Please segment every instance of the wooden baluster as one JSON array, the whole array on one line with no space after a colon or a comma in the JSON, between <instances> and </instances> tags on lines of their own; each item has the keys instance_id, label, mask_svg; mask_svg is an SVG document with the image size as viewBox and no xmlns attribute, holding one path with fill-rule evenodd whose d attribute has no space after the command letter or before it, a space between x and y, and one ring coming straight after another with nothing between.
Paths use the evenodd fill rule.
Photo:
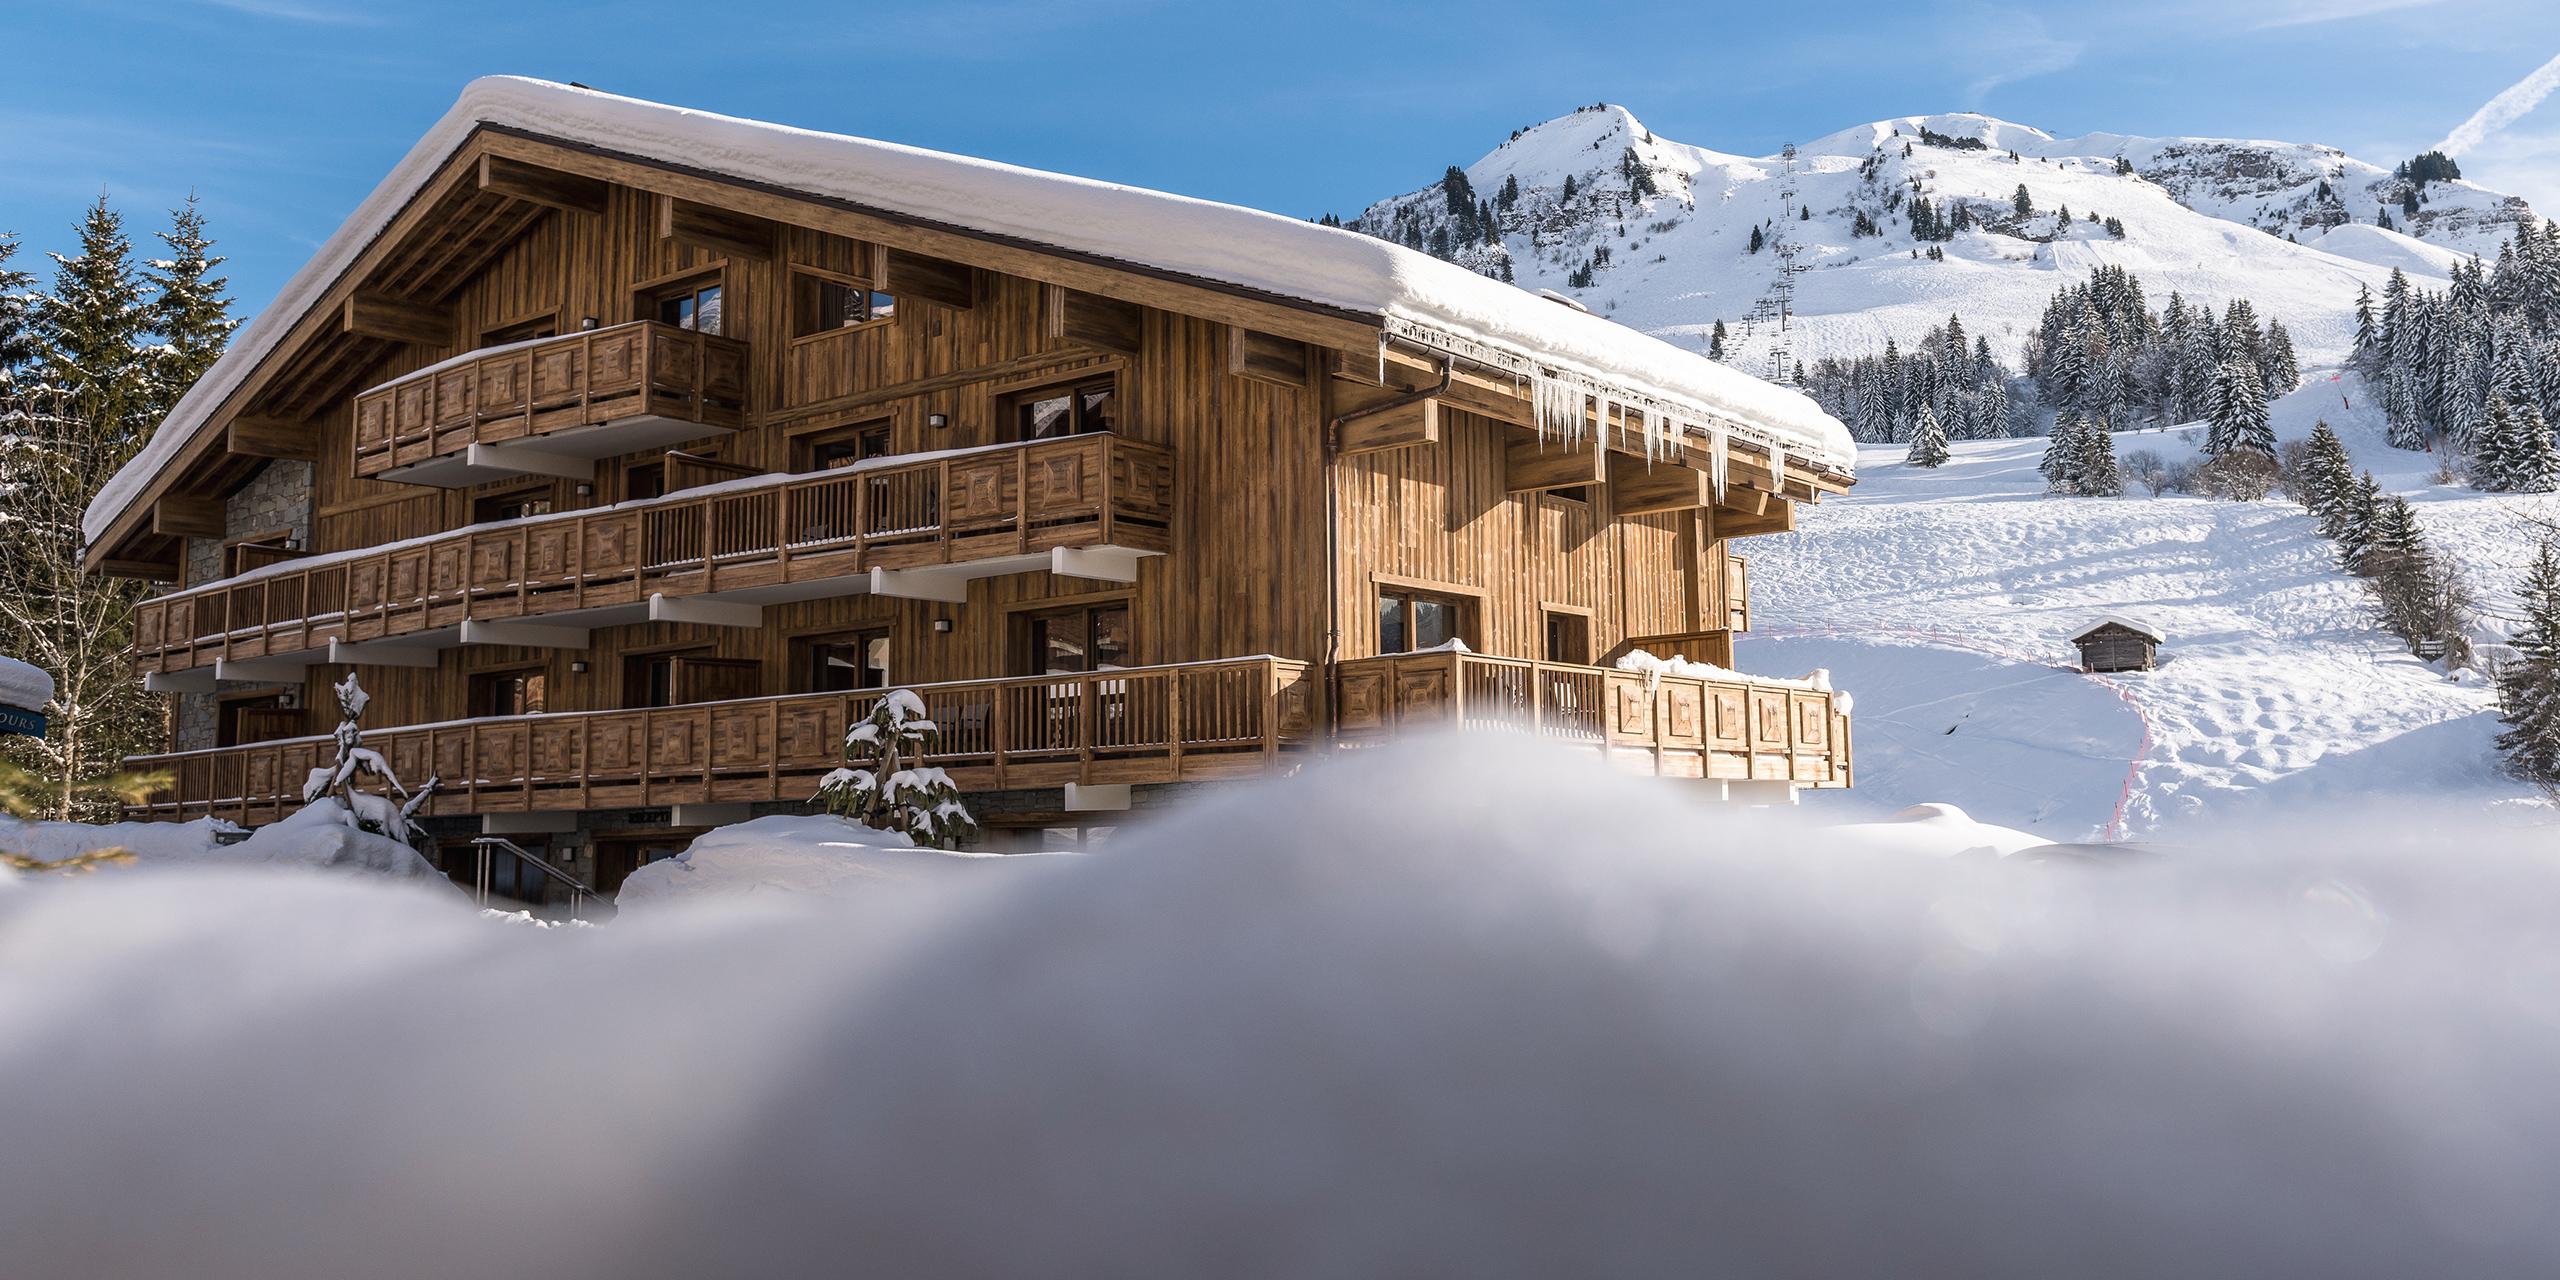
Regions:
<instances>
[{"instance_id":1,"label":"wooden baluster","mask_svg":"<svg viewBox=\"0 0 2560 1280\"><path fill-rule=\"evenodd\" d=\"M1184 671L1178 668L1167 674L1164 706L1165 721L1164 738L1168 755L1169 771L1172 777L1180 779L1185 734L1182 715L1182 692L1184 684Z\"/></svg>"}]
</instances>

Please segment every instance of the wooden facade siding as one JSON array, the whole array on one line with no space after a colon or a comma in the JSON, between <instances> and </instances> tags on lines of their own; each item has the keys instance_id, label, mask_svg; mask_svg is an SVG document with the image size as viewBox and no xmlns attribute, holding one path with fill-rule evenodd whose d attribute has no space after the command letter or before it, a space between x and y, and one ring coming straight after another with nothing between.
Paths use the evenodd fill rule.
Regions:
<instances>
[{"instance_id":1,"label":"wooden facade siding","mask_svg":"<svg viewBox=\"0 0 2560 1280\"><path fill-rule=\"evenodd\" d=\"M1741 781L1780 781L1820 789L1850 785L1848 719L1829 692L1770 682L1709 680L1446 651L1376 657L1339 666L1338 735L1351 744L1435 729L1515 733L1602 753L1613 765L1659 776Z\"/></svg>"},{"instance_id":2,"label":"wooden facade siding","mask_svg":"<svg viewBox=\"0 0 2560 1280\"><path fill-rule=\"evenodd\" d=\"M461 453L468 445L528 439L632 417L655 416L714 430L732 430L744 424L748 355L742 341L644 320L530 342L393 380L360 393L354 401L354 470L366 476Z\"/></svg>"},{"instance_id":3,"label":"wooden facade siding","mask_svg":"<svg viewBox=\"0 0 2560 1280\"><path fill-rule=\"evenodd\" d=\"M994 689L1037 667L1025 615L1062 607L1127 606L1131 668L1279 654L1311 742L1331 736L1336 677L1361 678L1379 658L1379 591L1419 583L1468 601L1464 638L1480 655L1547 660L1551 616L1570 616L1558 649L1609 656L1631 643L1730 666L1733 634L1749 625L1748 569L1729 539L1788 527L1790 498L1751 485L1767 464L1737 451L1731 490L1539 441L1517 382L1462 367L1414 431L1357 454L1328 456L1329 423L1434 383L1437 367L1383 341L1375 320L1300 307L487 129L474 136L217 415L228 428L178 458L169 525L214 528L218 498L279 458L313 454L307 563L188 585L141 606L137 665L170 676L228 662L300 688L258 732L320 734L344 667L312 661L331 642L415 641L432 666L364 666L373 722L446 726L469 719L476 675L541 675L547 725L580 724L577 783L556 782L569 729L480 727L469 743L523 742L515 776L501 745L455 747L455 729L393 730L432 774L466 751L463 805L669 803L684 797L796 799L799 764L731 765L778 740L736 707L850 705L809 674L812 645L887 632L896 685ZM1097 739L1099 755L1035 759L1011 746L956 769L966 786L1179 780L1244 767L1211 741L1124 753ZM273 814L307 743L175 754L179 789L146 812ZM633 710L631 674L670 654L725 672L714 709ZM1107 378L1114 394L1100 431L1023 443L1030 401ZM541 455L538 437L563 432L553 457L591 454L611 435L628 450L574 470L473 483L469 445ZM1598 746L1645 752L1657 772L1727 777L1732 754L1604 728ZM585 632L582 648L453 643L464 620ZM1110 546L1140 553L1128 582L1051 572L1050 550ZM661 296L721 290L719 334L658 324ZM964 600L871 595L853 584L872 570L922 570ZM894 294L894 306L828 318L800 305L822 283ZM180 535L143 531L104 547L121 565L179 557ZM809 472L814 442L884 439L855 470ZM711 610L648 610L650 596L763 602L754 627ZM1787 752L1790 779L1822 771L1846 779L1845 728L1837 752ZM1540 682L1624 683L1596 666L1531 678L1475 666L1468 679ZM679 737L697 732L731 752L699 777ZM1785 494L1812 498L1842 481L1792 469ZM637 774L617 743L646 742L673 735Z\"/></svg>"},{"instance_id":4,"label":"wooden facade siding","mask_svg":"<svg viewBox=\"0 0 2560 1280\"><path fill-rule=\"evenodd\" d=\"M365 739L412 786L439 780L424 812L436 815L644 808L676 804L804 801L824 774L842 763L845 730L867 715L884 690L751 699L636 710L487 718L370 732ZM922 763L945 768L965 790L1170 782L1265 775L1307 745L1315 726L1315 687L1306 663L1259 656L1229 661L1002 680L911 685L940 729ZM136 758L132 766L169 774L171 783L133 808L137 816L169 820L214 816L250 824L272 821L297 808L306 775L334 758L331 738L307 738Z\"/></svg>"},{"instance_id":5,"label":"wooden facade siding","mask_svg":"<svg viewBox=\"0 0 2560 1280\"><path fill-rule=\"evenodd\" d=\"M1112 546L1158 552L1167 550L1172 512L1171 465L1165 449L1097 434L934 458L904 465L814 474L787 482L697 495L683 493L591 513L532 518L473 528L370 555L281 570L144 601L137 608L136 664L160 672L323 649L332 640L358 644L449 628L463 621L533 618L645 601L653 593L679 597L852 578L872 570L949 565L1064 547Z\"/></svg>"}]
</instances>

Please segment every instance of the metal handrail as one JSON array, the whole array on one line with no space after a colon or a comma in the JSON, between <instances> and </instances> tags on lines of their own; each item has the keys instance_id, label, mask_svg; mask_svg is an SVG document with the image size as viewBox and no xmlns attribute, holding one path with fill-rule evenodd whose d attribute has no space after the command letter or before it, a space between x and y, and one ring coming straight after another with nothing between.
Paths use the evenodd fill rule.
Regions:
<instances>
[{"instance_id":1,"label":"metal handrail","mask_svg":"<svg viewBox=\"0 0 2560 1280\"><path fill-rule=\"evenodd\" d=\"M474 891L476 902L485 908L491 895L492 873L491 849L499 849L540 870L551 880L567 887L570 892L569 919L582 919L581 911L587 901L601 899L602 895L581 881L551 865L548 859L536 855L503 836L481 835L470 841L478 851Z\"/></svg>"}]
</instances>

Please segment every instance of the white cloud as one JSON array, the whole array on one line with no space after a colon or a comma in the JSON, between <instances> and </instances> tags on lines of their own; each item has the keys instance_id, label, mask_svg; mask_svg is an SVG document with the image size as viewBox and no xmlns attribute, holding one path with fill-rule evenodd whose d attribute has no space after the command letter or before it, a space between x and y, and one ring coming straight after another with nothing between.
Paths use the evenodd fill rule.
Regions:
<instances>
[{"instance_id":1,"label":"white cloud","mask_svg":"<svg viewBox=\"0 0 2560 1280\"><path fill-rule=\"evenodd\" d=\"M2547 217L2560 213L2560 130L2530 131L2510 129L2493 136L2461 158L2465 178L2493 190L2521 196Z\"/></svg>"},{"instance_id":2,"label":"white cloud","mask_svg":"<svg viewBox=\"0 0 2560 1280\"><path fill-rule=\"evenodd\" d=\"M372 26L381 24L384 20L378 15L317 0L204 0L215 7L257 17L323 25L350 26Z\"/></svg>"},{"instance_id":3,"label":"white cloud","mask_svg":"<svg viewBox=\"0 0 2560 1280\"><path fill-rule=\"evenodd\" d=\"M1967 77L1964 92L1967 107L1978 107L1989 92L2003 85L2064 70L2076 64L2086 48L2086 41L2056 37L2042 18L2024 10L1981 7L1965 20L1951 25L1962 37L1941 49L1948 67Z\"/></svg>"},{"instance_id":4,"label":"white cloud","mask_svg":"<svg viewBox=\"0 0 2560 1280\"><path fill-rule=\"evenodd\" d=\"M2535 71L2493 98L2444 139L2437 148L2450 156L2462 156L2537 107L2556 90L2560 90L2560 56L2556 56Z\"/></svg>"}]
</instances>

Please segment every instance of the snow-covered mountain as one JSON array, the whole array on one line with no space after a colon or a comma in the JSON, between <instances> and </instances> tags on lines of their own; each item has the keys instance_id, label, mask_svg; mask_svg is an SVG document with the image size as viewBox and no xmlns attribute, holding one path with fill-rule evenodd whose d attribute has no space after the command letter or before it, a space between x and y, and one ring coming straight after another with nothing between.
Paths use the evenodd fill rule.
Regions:
<instances>
[{"instance_id":1,"label":"snow-covered mountain","mask_svg":"<svg viewBox=\"0 0 2560 1280\"><path fill-rule=\"evenodd\" d=\"M1750 248L1753 231L1792 242L1803 269L1795 281L1793 352L1800 359L1875 353L1889 336L1907 342L1954 313L2010 361L2053 291L2108 263L2134 270L2156 301L2174 291L2218 307L2239 296L2290 328L2306 365L2338 363L2348 353L2357 285L2380 286L2393 267L2434 282L2472 252L2492 257L2515 223L2536 216L2522 200L2454 179L2417 184L2330 147L2293 143L2095 134L2071 140L1977 114L1917 116L1865 124L1799 146L1793 160L1727 154L1658 137L1624 108L1599 104L1521 131L1457 175L1366 209L1351 225L1533 288L1554 289L1628 325L1701 349L1718 319L1729 325L1728 359L1758 374L1768 369L1769 328L1744 336L1744 321L1778 276L1778 253ZM1914 196L1948 219L1961 204L1970 226L1943 240L1914 237ZM2034 212L2020 216L2012 201L2023 185Z\"/></svg>"}]
</instances>

